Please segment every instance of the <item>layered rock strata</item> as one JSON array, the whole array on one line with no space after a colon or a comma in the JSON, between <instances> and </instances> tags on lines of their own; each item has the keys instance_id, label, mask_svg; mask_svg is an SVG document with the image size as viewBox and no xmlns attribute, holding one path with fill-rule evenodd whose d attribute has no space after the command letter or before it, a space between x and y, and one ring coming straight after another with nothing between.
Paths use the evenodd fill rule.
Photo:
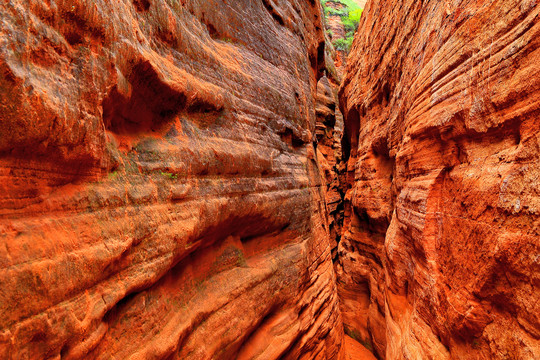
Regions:
<instances>
[{"instance_id":1,"label":"layered rock strata","mask_svg":"<svg viewBox=\"0 0 540 360\"><path fill-rule=\"evenodd\" d=\"M341 148L341 141L343 129L343 117L339 109L337 91L338 93L338 85L324 76L318 83L318 88L316 110L317 117L315 134L317 147L317 153L318 161L323 177L323 181L326 185L326 202L328 217L328 224L333 257L335 258L337 251L337 245L341 236L343 219L343 197L344 193L341 182L340 175L344 170L343 166Z\"/></svg>"},{"instance_id":2,"label":"layered rock strata","mask_svg":"<svg viewBox=\"0 0 540 360\"><path fill-rule=\"evenodd\" d=\"M57 1L13 0L0 5L0 342L0 359L276 359L341 359L342 330L329 243L321 169L314 149L316 84L324 68L324 37L318 1L133 0Z\"/></svg>"},{"instance_id":3,"label":"layered rock strata","mask_svg":"<svg viewBox=\"0 0 540 360\"><path fill-rule=\"evenodd\" d=\"M328 48L332 49L332 58L334 61L339 78L343 77L345 71L346 63L347 51L334 49L332 43L339 39L345 39L346 35L346 31L341 17L337 15L332 15L328 13L325 19L325 26L327 35L329 38L326 44ZM338 2L328 1L324 1L323 4L327 7L336 11L342 11L347 7ZM341 83L340 79L339 83Z\"/></svg>"},{"instance_id":4,"label":"layered rock strata","mask_svg":"<svg viewBox=\"0 0 540 360\"><path fill-rule=\"evenodd\" d=\"M345 326L372 344L379 357L389 359L536 359L540 358L540 60L540 3L530 0L452 1L373 0L368 2L348 62L347 74L340 92L342 109L345 115L343 150L347 162L349 190L346 195L344 235L339 245L338 277Z\"/></svg>"}]
</instances>

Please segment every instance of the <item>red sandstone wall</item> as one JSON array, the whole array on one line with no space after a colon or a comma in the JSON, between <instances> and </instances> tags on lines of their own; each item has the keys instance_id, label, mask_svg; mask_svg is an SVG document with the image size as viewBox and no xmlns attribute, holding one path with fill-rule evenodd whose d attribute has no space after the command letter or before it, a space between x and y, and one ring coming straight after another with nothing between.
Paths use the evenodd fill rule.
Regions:
<instances>
[{"instance_id":1,"label":"red sandstone wall","mask_svg":"<svg viewBox=\"0 0 540 360\"><path fill-rule=\"evenodd\" d=\"M339 86L324 76L318 83L318 88L316 110L317 117L315 135L317 143L317 151L318 161L323 179L323 183L326 184L326 204L328 216L328 223L333 259L336 255L338 242L342 232L343 216L343 191L339 176L343 169L341 146L341 140L343 128L343 117L339 109L337 92Z\"/></svg>"},{"instance_id":2,"label":"red sandstone wall","mask_svg":"<svg viewBox=\"0 0 540 360\"><path fill-rule=\"evenodd\" d=\"M348 182L351 189L346 193L345 231L339 246L338 280L345 326L371 342L378 355L390 359L540 359L540 46L540 3L534 0L444 1L374 0L368 2L348 63L348 72L340 93L345 120L344 154L348 160Z\"/></svg>"},{"instance_id":3,"label":"red sandstone wall","mask_svg":"<svg viewBox=\"0 0 540 360\"><path fill-rule=\"evenodd\" d=\"M324 38L318 1L135 0L56 1L14 0L0 4L0 320L0 359L17 359L230 359L234 358L333 359L339 357L342 331L329 243L323 187L314 147L316 85L324 66Z\"/></svg>"}]
</instances>

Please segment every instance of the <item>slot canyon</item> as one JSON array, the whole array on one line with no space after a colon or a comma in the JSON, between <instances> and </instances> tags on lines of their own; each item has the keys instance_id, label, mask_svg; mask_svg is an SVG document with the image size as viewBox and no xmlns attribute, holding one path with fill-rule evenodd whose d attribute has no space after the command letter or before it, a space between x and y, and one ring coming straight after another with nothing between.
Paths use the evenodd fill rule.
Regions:
<instances>
[{"instance_id":1,"label":"slot canyon","mask_svg":"<svg viewBox=\"0 0 540 360\"><path fill-rule=\"evenodd\" d=\"M61 0L3 0L0 9L0 359L144 359L437 360L540 359L540 2L534 0ZM349 15L358 16L357 29L347 30Z\"/></svg>"}]
</instances>

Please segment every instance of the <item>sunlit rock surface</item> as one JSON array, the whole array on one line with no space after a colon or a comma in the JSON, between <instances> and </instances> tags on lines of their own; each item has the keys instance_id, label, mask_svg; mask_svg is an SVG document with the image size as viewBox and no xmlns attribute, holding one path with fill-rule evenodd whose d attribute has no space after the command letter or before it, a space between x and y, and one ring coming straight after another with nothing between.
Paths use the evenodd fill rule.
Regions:
<instances>
[{"instance_id":1,"label":"sunlit rock surface","mask_svg":"<svg viewBox=\"0 0 540 360\"><path fill-rule=\"evenodd\" d=\"M322 173L314 146L316 85L324 70L324 38L319 1L133 0L56 1L12 0L0 4L0 313L0 359L332 359L341 358L342 329L331 256Z\"/></svg>"},{"instance_id":2,"label":"sunlit rock surface","mask_svg":"<svg viewBox=\"0 0 540 360\"><path fill-rule=\"evenodd\" d=\"M340 92L342 109L345 115L343 153L348 162L348 191L346 195L344 233L338 252L338 280L345 327L370 343L381 358L390 359L539 359L540 353L540 4L533 0L450 1L368 0L348 63L348 72Z\"/></svg>"}]
</instances>

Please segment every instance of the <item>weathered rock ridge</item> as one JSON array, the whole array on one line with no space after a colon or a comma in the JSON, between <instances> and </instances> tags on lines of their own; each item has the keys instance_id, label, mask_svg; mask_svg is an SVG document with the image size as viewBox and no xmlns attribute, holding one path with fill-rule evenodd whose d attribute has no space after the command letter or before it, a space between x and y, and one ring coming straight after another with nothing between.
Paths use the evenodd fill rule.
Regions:
<instances>
[{"instance_id":1,"label":"weathered rock ridge","mask_svg":"<svg viewBox=\"0 0 540 360\"><path fill-rule=\"evenodd\" d=\"M348 172L343 236L339 244L337 271L345 327L370 343L382 359L540 359L540 5L536 0L446 1L373 0L368 2L348 61L347 74L340 92L341 108L345 116L343 150Z\"/></svg>"},{"instance_id":2,"label":"weathered rock ridge","mask_svg":"<svg viewBox=\"0 0 540 360\"><path fill-rule=\"evenodd\" d=\"M324 38L319 1L138 0L48 1L11 0L0 5L0 293L0 359L332 359L341 358L342 328L332 263L325 200L326 192L315 146L317 83L324 68Z\"/></svg>"},{"instance_id":3,"label":"weathered rock ridge","mask_svg":"<svg viewBox=\"0 0 540 360\"><path fill-rule=\"evenodd\" d=\"M341 142L343 127L343 117L339 109L337 92L339 87L325 76L318 83L317 103L316 108L317 120L315 133L317 148L317 154L319 166L326 185L326 201L328 221L328 227L333 258L335 258L337 250L337 244L341 236L343 220L343 196L342 181L338 176L344 172L342 159Z\"/></svg>"},{"instance_id":4,"label":"weathered rock ridge","mask_svg":"<svg viewBox=\"0 0 540 360\"><path fill-rule=\"evenodd\" d=\"M343 332L360 341L382 359L540 359L540 4L535 0L369 1L347 64L347 73L339 95L344 121L337 105L336 83L341 80L325 45L320 3L315 0L96 0L61 1L11 0L0 5L0 359L349 359L372 357Z\"/></svg>"}]
</instances>

